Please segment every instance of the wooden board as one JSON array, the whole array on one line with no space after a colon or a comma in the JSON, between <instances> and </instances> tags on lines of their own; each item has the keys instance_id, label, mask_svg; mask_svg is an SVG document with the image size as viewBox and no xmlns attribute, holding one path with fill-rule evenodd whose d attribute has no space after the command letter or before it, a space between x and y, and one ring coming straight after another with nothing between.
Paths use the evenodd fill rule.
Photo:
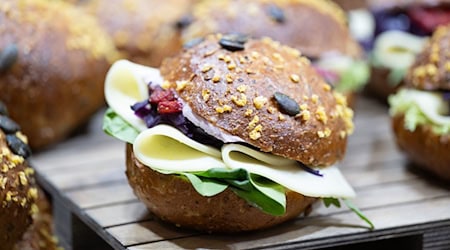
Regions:
<instances>
[{"instance_id":1,"label":"wooden board","mask_svg":"<svg viewBox=\"0 0 450 250\"><path fill-rule=\"evenodd\" d=\"M324 249L341 246L341 249L373 249L395 247L414 249L450 249L450 184L438 181L411 166L397 149L393 141L386 107L360 97L357 104L355 133L349 140L347 156L340 165L344 174L355 189L358 195L354 202L375 224L376 229L372 231L353 213L346 208L326 208L320 203L316 204L312 213L306 218L300 217L295 220L265 231L236 235L211 235L178 228L160 222L149 213L146 208L134 195L127 182L124 172L124 144L103 134L101 130L101 111L83 132L58 146L34 156L32 162L37 170L40 181L53 197L57 228L61 239L67 249L175 249L179 248L260 249Z\"/></svg>"}]
</instances>

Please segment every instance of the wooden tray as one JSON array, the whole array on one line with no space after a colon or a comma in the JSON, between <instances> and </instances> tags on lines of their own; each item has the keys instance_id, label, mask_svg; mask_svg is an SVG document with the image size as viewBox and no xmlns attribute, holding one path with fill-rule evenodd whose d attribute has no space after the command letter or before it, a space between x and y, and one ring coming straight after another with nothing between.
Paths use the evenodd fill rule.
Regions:
<instances>
[{"instance_id":1,"label":"wooden tray","mask_svg":"<svg viewBox=\"0 0 450 250\"><path fill-rule=\"evenodd\" d=\"M97 115L86 130L68 141L44 152L34 155L32 162L38 173L40 182L53 198L56 227L62 244L68 249L167 249L186 248L245 249L251 248L290 249L325 249L329 247L336 249L377 249L381 248L392 249L399 246L403 249L450 249L450 185L435 180L408 165L407 161L397 150L392 139L387 108L364 98L359 98L357 105L355 134L349 140L347 156L341 165L341 169L359 195L353 202L374 222L376 229L371 232L356 215L345 208L326 208L319 203L307 218L302 217L269 230L254 233L234 235L211 235L177 228L157 221L147 211L143 204L139 202L128 185L124 172L124 144L104 134L101 129L102 111Z\"/></svg>"}]
</instances>

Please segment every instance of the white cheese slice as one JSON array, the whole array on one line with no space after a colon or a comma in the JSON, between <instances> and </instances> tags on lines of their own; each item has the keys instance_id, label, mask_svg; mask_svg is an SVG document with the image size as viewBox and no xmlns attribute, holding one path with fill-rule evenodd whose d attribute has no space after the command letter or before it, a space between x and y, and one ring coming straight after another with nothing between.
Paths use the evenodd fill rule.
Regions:
<instances>
[{"instance_id":1,"label":"white cheese slice","mask_svg":"<svg viewBox=\"0 0 450 250\"><path fill-rule=\"evenodd\" d=\"M291 190L307 196L320 197L351 198L355 196L355 192L344 178L336 166L319 169L324 177L317 176L307 172L298 166L295 161L270 154L257 151L245 146L237 144L228 144L224 145L221 152L215 149L197 142L187 137L176 129L166 125L158 125L141 133L136 139L133 146L136 157L140 161L145 165L160 171L187 172L206 171L212 168L227 168L236 169L241 168L246 170L250 173L261 175Z\"/></svg>"},{"instance_id":2,"label":"white cheese slice","mask_svg":"<svg viewBox=\"0 0 450 250\"><path fill-rule=\"evenodd\" d=\"M426 117L434 123L440 125L446 125L450 124L450 117L445 115L449 110L446 102L442 99L442 94L428 91L423 91L412 89L401 89L396 95L400 97L401 103L415 103Z\"/></svg>"},{"instance_id":3,"label":"white cheese slice","mask_svg":"<svg viewBox=\"0 0 450 250\"><path fill-rule=\"evenodd\" d=\"M225 164L221 159L221 154L219 150L199 143L189 138L173 127L166 125L158 125L140 133L133 144L134 153L139 161L145 165L155 169L162 170L180 172L188 172L205 171L211 168L225 168Z\"/></svg>"},{"instance_id":4,"label":"white cheese slice","mask_svg":"<svg viewBox=\"0 0 450 250\"><path fill-rule=\"evenodd\" d=\"M375 60L383 66L393 69L406 69L411 66L415 59L417 54L422 50L427 40L427 38L417 36L401 31L395 30L393 31L388 31L384 32L377 37L375 41L373 53L374 53Z\"/></svg>"},{"instance_id":5,"label":"white cheese slice","mask_svg":"<svg viewBox=\"0 0 450 250\"><path fill-rule=\"evenodd\" d=\"M243 168L249 172L263 176L291 190L310 197L321 197L350 198L356 197L353 189L345 179L337 167L333 166L318 169L323 176L321 177L310 173L300 168L296 162L266 153L259 152L239 144L227 144L222 149L222 157L227 166L233 169L238 168Z\"/></svg>"},{"instance_id":6,"label":"white cheese slice","mask_svg":"<svg viewBox=\"0 0 450 250\"><path fill-rule=\"evenodd\" d=\"M148 89L147 84L151 81L155 84L161 84L163 80L158 70L153 68L144 66L125 60L120 60L113 64L106 76L104 91L107 104L119 115L134 127L140 131L147 129L147 128L143 120L136 116L130 107L136 103L145 100L148 96Z\"/></svg>"}]
</instances>

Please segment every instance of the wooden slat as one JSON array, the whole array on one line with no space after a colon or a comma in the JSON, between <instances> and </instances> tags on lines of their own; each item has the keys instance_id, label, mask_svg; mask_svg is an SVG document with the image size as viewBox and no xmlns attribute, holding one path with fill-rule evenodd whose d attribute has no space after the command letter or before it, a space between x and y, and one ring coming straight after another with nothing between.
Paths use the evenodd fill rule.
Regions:
<instances>
[{"instance_id":1,"label":"wooden slat","mask_svg":"<svg viewBox=\"0 0 450 250\"><path fill-rule=\"evenodd\" d=\"M179 229L174 231L174 228L159 221L148 221L146 222L136 223L128 225L120 226L106 229L108 230L106 231L116 238L125 246L127 246L141 243L145 238L145 242L166 240L171 239L183 238L188 236L199 235L199 232L192 231Z\"/></svg>"},{"instance_id":2,"label":"wooden slat","mask_svg":"<svg viewBox=\"0 0 450 250\"><path fill-rule=\"evenodd\" d=\"M309 219L297 220L291 223L286 223L280 227L254 234L242 234L238 237L234 236L226 236L212 235L184 238L139 245L128 248L132 250L157 249L192 249L197 248L220 249L242 249L258 247L265 247L272 249L277 245L282 245L286 247L297 248L310 245L314 243L317 248L321 245L325 245L330 241L329 237L334 237L334 245L342 241L346 241L346 237L351 235L362 234L362 237L370 237L370 233L367 229L363 228L364 224L356 220L354 214L350 213L336 214L333 218L319 217ZM399 224L404 225L418 225L429 222L446 220L450 223L450 197L439 199L427 200L427 202L411 203L395 206L395 210L391 207L381 207L366 211L367 216L371 218L375 218L378 230L396 228ZM340 232L338 238L336 232Z\"/></svg>"},{"instance_id":3,"label":"wooden slat","mask_svg":"<svg viewBox=\"0 0 450 250\"><path fill-rule=\"evenodd\" d=\"M113 159L107 159L105 160L96 162L90 165L86 165L74 166L73 169L57 169L60 171L49 171L45 177L63 191L65 190L82 188L90 186L97 186L112 182L126 181L124 162Z\"/></svg>"},{"instance_id":4,"label":"wooden slat","mask_svg":"<svg viewBox=\"0 0 450 250\"><path fill-rule=\"evenodd\" d=\"M126 181L121 181L123 182L111 183L104 185L98 186L91 188L65 192L68 198L72 200L82 209L103 206L111 204L124 203L129 201L133 201L137 199L134 195L133 192Z\"/></svg>"},{"instance_id":5,"label":"wooden slat","mask_svg":"<svg viewBox=\"0 0 450 250\"><path fill-rule=\"evenodd\" d=\"M133 223L152 219L152 215L148 211L147 207L141 202L136 200L127 203L112 205L111 206L95 208L86 210L86 213L101 226L105 228L119 225L129 223Z\"/></svg>"}]
</instances>

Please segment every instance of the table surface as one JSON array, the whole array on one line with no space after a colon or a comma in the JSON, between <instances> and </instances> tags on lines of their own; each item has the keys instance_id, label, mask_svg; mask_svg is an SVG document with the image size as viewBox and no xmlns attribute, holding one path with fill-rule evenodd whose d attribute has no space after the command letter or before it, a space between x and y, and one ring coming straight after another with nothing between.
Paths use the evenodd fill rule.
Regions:
<instances>
[{"instance_id":1,"label":"table surface","mask_svg":"<svg viewBox=\"0 0 450 250\"><path fill-rule=\"evenodd\" d=\"M114 249L207 248L234 249L257 248L319 248L380 240L411 235L419 235L423 249L450 249L450 184L436 180L411 165L397 149L391 133L390 122L386 107L371 100L360 98L356 102L357 107L355 117L356 130L349 140L346 158L340 165L341 170L359 195L353 201L375 224L376 229L372 231L368 230L367 225L347 208L325 208L321 203L317 203L309 217L299 217L292 221L264 231L235 235L212 235L176 228L155 219L135 196L128 184L125 174L125 144L104 134L101 129L102 112L98 113L83 132L56 146L33 156L32 162L46 188L55 199L62 201L63 207L54 209L65 209L95 232L101 239ZM67 230L75 230L72 225L66 224ZM69 245L68 248L77 248Z\"/></svg>"}]
</instances>

